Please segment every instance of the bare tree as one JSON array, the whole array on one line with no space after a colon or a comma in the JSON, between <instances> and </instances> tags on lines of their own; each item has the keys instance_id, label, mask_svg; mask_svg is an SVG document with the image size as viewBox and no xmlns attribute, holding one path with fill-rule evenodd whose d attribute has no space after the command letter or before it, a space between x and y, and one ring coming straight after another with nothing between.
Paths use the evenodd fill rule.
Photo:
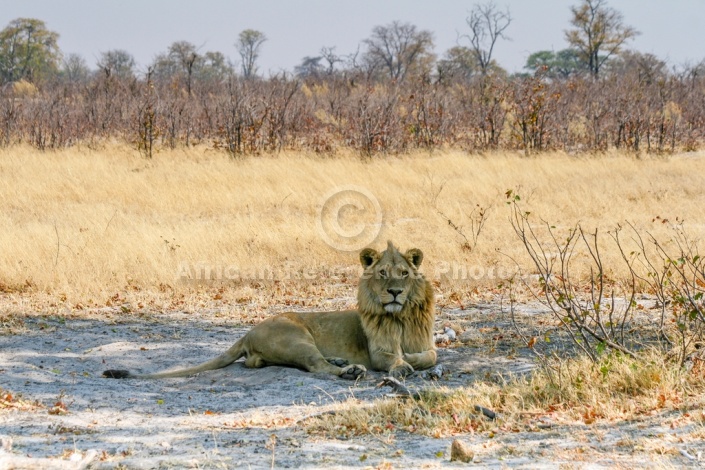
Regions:
<instances>
[{"instance_id":1,"label":"bare tree","mask_svg":"<svg viewBox=\"0 0 705 470\"><path fill-rule=\"evenodd\" d=\"M121 78L134 78L135 61L132 55L128 51L116 49L101 53L101 57L97 64L98 68L108 77L113 76Z\"/></svg>"},{"instance_id":2,"label":"bare tree","mask_svg":"<svg viewBox=\"0 0 705 470\"><path fill-rule=\"evenodd\" d=\"M509 39L504 33L511 23L512 19L509 10L502 11L492 2L485 4L476 4L470 12L470 16L466 17L466 22L470 30L469 34L463 35L459 38L466 38L470 43L470 48L474 55L477 62L477 66L482 74L485 75L490 71L492 64L492 57L496 43L499 38L505 39Z\"/></svg>"},{"instance_id":3,"label":"bare tree","mask_svg":"<svg viewBox=\"0 0 705 470\"><path fill-rule=\"evenodd\" d=\"M256 63L259 56L259 52L262 45L267 39L266 35L262 32L250 29L240 32L238 41L235 45L242 60L242 66L243 76L246 78L253 78L256 74L257 70Z\"/></svg>"},{"instance_id":4,"label":"bare tree","mask_svg":"<svg viewBox=\"0 0 705 470\"><path fill-rule=\"evenodd\" d=\"M72 53L66 55L62 61L61 74L65 80L71 83L77 83L86 82L90 74L90 71L83 57L78 54Z\"/></svg>"},{"instance_id":5,"label":"bare tree","mask_svg":"<svg viewBox=\"0 0 705 470\"><path fill-rule=\"evenodd\" d=\"M402 81L411 69L421 66L424 61L432 58L433 36L431 32L424 30L418 31L415 25L395 21L387 25L375 27L370 38L363 41L367 48L365 58L373 68L384 68L392 79Z\"/></svg>"},{"instance_id":6,"label":"bare tree","mask_svg":"<svg viewBox=\"0 0 705 470\"><path fill-rule=\"evenodd\" d=\"M328 66L326 70L326 74L330 75L334 72L336 63L343 62L343 59L335 53L335 47L322 47L320 51L321 57L327 62Z\"/></svg>"},{"instance_id":7,"label":"bare tree","mask_svg":"<svg viewBox=\"0 0 705 470\"><path fill-rule=\"evenodd\" d=\"M579 51L579 55L590 71L593 77L597 78L602 67L609 58L619 53L624 43L639 34L635 29L623 23L623 16L620 12L608 7L606 0L582 0L581 5L571 7L572 16L571 23L575 28L565 31L565 36L570 45Z\"/></svg>"}]
</instances>

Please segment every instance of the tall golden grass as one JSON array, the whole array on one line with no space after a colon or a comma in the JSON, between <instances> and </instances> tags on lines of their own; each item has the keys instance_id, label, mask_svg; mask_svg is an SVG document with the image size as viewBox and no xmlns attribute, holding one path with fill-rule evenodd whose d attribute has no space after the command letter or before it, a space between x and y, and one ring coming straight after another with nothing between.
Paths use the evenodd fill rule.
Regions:
<instances>
[{"instance_id":1,"label":"tall golden grass","mask_svg":"<svg viewBox=\"0 0 705 470\"><path fill-rule=\"evenodd\" d=\"M318 208L323 196L335 188L351 184L368 189L377 199L383 212L383 225L374 245L382 249L389 238L402 248L415 246L424 250L426 275L468 273L468 279L456 279L455 284L466 287L497 280L498 273L512 272L515 259L529 273L532 267L511 227L505 193L510 188L520 195L527 212L556 226L559 232L579 222L588 229L608 230L625 221L666 240L670 235L663 220L686 219L686 229L699 238L705 231L704 153L638 158L630 154L584 156L549 154L529 158L507 152L480 156L454 152L376 158L367 162L353 156L323 157L292 152L233 161L224 154L203 149L163 151L150 161L140 157L136 151L116 145L99 150L75 148L54 152L40 152L24 146L0 150L0 287L6 292L21 290L59 296L71 302L102 304L112 295L132 289L147 296L165 289L174 294L194 289L194 284L181 280L185 266L237 267L240 273L305 269L316 274L323 285L328 267L356 267L357 252L341 252L325 244L317 229ZM472 220L478 218L478 205L486 210L486 220L473 251L463 247L464 235L471 240ZM619 274L620 258L616 249L604 247L605 266ZM453 263L462 267L452 272Z\"/></svg>"}]
</instances>

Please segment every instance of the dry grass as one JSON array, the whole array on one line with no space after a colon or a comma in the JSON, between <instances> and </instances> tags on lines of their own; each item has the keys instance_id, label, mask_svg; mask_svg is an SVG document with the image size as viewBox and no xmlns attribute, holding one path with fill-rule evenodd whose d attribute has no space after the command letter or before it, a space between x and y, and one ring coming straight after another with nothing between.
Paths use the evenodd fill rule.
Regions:
<instances>
[{"instance_id":1,"label":"dry grass","mask_svg":"<svg viewBox=\"0 0 705 470\"><path fill-rule=\"evenodd\" d=\"M118 145L99 150L74 148L58 152L40 152L23 146L0 150L0 291L44 295L69 305L102 306L129 296L145 303L154 298L188 296L198 289L178 278L184 263L238 269L242 276L261 273L310 270L318 280L296 292L283 290L277 301L294 295L329 296L353 292L356 274L333 283L327 276L329 268L357 268L357 254L337 251L324 243L316 230L317 205L332 188L353 184L369 189L379 201L385 218L376 245L382 247L388 238L403 247L417 246L425 250L427 275L437 277L443 270L453 274L452 264L468 267L468 276L496 284L498 275L514 271L509 255L531 270L509 223L504 194L509 188L518 191L527 210L561 228L580 222L587 228L609 229L626 220L666 238L666 225L653 218L685 218L687 228L697 236L704 234L705 194L701 189L705 163L699 154L640 159L621 154L577 157L555 154L531 158L502 153L474 157L457 152L376 159L367 163L353 157L324 158L302 154L284 154L234 161L222 154L198 148L159 153L154 160L144 160L134 151ZM437 211L441 211L469 238L478 205L487 209L486 222L474 251L464 249L464 238ZM619 271L618 253L604 249L605 265ZM244 295L241 288L220 293L222 300L235 302ZM453 288L468 293L478 283L461 279ZM324 286L342 284L344 289L332 292Z\"/></svg>"},{"instance_id":2,"label":"dry grass","mask_svg":"<svg viewBox=\"0 0 705 470\"><path fill-rule=\"evenodd\" d=\"M553 363L561 368L549 374L544 370L539 370L531 375L496 381L482 381L457 389L449 389L444 387L428 388L420 392L420 398L403 400L395 398L376 401L373 406L359 407L355 402L343 403L336 413L315 418L308 423L309 432L338 436L393 433L399 430L437 437L444 437L465 433L486 432L490 433L530 431L553 426L601 423L618 423L657 415L676 410L681 411L680 420L700 424L705 417L702 411L702 395L705 390L702 367L684 371L665 361L662 355L655 353L644 360L638 361L616 354L605 356L598 365L583 357ZM489 420L476 409L476 405L495 411L499 416L496 421Z\"/></svg>"}]
</instances>

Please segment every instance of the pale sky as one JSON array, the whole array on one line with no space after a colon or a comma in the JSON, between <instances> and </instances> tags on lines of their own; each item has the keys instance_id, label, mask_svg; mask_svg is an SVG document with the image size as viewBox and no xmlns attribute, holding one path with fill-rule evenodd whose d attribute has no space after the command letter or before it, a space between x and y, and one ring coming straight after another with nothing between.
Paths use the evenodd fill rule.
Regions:
<instances>
[{"instance_id":1,"label":"pale sky","mask_svg":"<svg viewBox=\"0 0 705 470\"><path fill-rule=\"evenodd\" d=\"M206 51L219 51L235 62L239 59L234 46L239 32L245 29L255 29L265 33L269 40L262 46L259 68L264 75L284 70L292 71L304 56L316 56L322 46L335 46L339 55L353 53L361 41L369 36L373 27L397 20L411 23L434 34L436 52L439 56L456 44L458 34L467 34L466 18L475 1L445 0L249 0L0 0L0 28L4 28L13 18L29 17L43 20L50 29L60 34L59 45L64 53L79 53L93 69L100 53L112 49L125 49L133 55L142 70L174 41L186 40ZM607 4L624 14L624 22L642 33L628 45L633 49L654 54L674 66L705 60L705 0L611 0ZM507 32L512 41L499 41L494 58L510 72L521 71L529 54L541 50L559 50L565 48L564 30L570 27L570 6L577 4L579 0L495 0L497 6L509 8L513 20Z\"/></svg>"}]
</instances>

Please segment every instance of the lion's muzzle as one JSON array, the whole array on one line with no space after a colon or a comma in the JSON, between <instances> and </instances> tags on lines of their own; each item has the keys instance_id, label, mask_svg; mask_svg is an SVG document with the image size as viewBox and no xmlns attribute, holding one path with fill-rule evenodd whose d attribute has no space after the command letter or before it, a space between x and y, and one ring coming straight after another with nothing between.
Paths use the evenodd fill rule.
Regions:
<instances>
[{"instance_id":1,"label":"lion's muzzle","mask_svg":"<svg viewBox=\"0 0 705 470\"><path fill-rule=\"evenodd\" d=\"M388 288L386 291L386 295L383 296L382 301L384 308L387 313L395 314L401 312L404 303L406 299L406 295L404 293L404 289L398 288Z\"/></svg>"}]
</instances>

